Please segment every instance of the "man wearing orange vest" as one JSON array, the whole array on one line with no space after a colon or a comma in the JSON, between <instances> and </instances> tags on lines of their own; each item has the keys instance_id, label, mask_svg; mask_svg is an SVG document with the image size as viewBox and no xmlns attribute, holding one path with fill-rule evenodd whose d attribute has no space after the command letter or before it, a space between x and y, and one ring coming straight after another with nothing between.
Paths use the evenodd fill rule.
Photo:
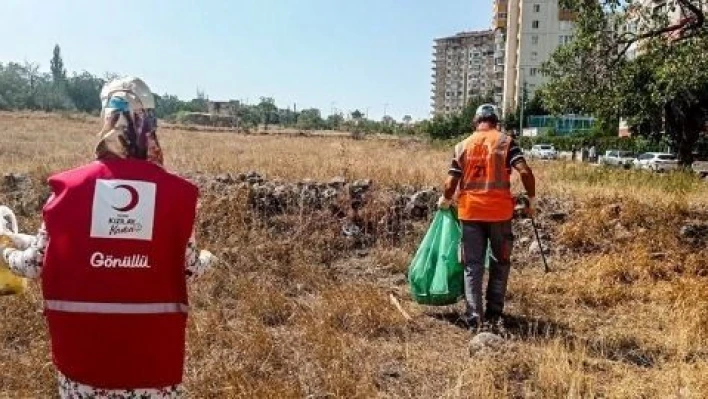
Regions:
<instances>
[{"instance_id":1,"label":"man wearing orange vest","mask_svg":"<svg viewBox=\"0 0 708 399\"><path fill-rule=\"evenodd\" d=\"M37 236L12 235L13 248L1 248L3 256L13 272L26 277L41 278L45 315L49 329L53 361L58 370L60 398L106 397L133 397L172 398L181 396L185 354L185 335L188 305L186 278L202 274L215 259L209 251L197 251L193 233L198 195L197 186L163 169L162 153L156 135L155 99L146 84L138 78L126 78L107 83L102 92L104 126L96 152L96 160L84 166L54 175L48 180L53 193L43 210L43 223Z\"/></svg>"},{"instance_id":2,"label":"man wearing orange vest","mask_svg":"<svg viewBox=\"0 0 708 399\"><path fill-rule=\"evenodd\" d=\"M517 170L530 200L526 212L530 215L535 214L535 178L524 158L521 150L511 137L498 131L499 117L495 107L486 103L477 109L474 121L477 130L469 137L457 144L443 195L438 203L441 209L449 208L457 194L458 214L463 229L462 248L464 268L466 306L466 318L471 330L476 330L484 324L503 330L502 316L510 268L510 257L513 243L512 222L514 202L511 192L510 178L512 169ZM494 259L490 259L488 284L486 292L486 312L483 308L483 280L488 243L490 243Z\"/></svg>"}]
</instances>

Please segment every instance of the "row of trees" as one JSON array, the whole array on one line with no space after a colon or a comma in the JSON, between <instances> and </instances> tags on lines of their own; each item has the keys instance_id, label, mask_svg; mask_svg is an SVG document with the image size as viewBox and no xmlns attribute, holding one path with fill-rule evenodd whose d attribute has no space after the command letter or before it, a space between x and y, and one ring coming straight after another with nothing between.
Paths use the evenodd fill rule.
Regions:
<instances>
[{"instance_id":1,"label":"row of trees","mask_svg":"<svg viewBox=\"0 0 708 399\"><path fill-rule=\"evenodd\" d=\"M99 92L106 79L110 79L111 75L100 78L85 72L68 76L61 57L60 48L56 46L50 64L51 73L41 73L37 64L26 62L21 64L11 62L7 64L0 63L0 109L8 110L15 109L25 109L51 111L60 110L73 110L85 112L94 112L100 109Z\"/></svg>"},{"instance_id":2,"label":"row of trees","mask_svg":"<svg viewBox=\"0 0 708 399\"><path fill-rule=\"evenodd\" d=\"M434 139L448 139L470 134L473 128L473 121L475 113L478 107L483 104L495 104L494 98L490 97L479 96L471 98L463 109L461 113L449 115L436 115L433 119L422 122L420 129L425 134ZM546 115L548 112L544 107L543 103L540 97L536 96L530 99L528 95L525 95L524 111L524 115ZM521 111L521 107L515 111L517 112L509 113L502 122L503 127L509 131L518 131L520 127ZM523 127L527 127L525 122Z\"/></svg>"},{"instance_id":3,"label":"row of trees","mask_svg":"<svg viewBox=\"0 0 708 399\"><path fill-rule=\"evenodd\" d=\"M250 128L262 126L267 130L269 126L276 125L280 127L304 130L335 130L354 131L365 133L413 134L412 117L405 116L402 123L398 123L391 116L386 116L380 121L368 120L361 111L356 110L346 115L342 113L334 113L324 117L318 108L308 108L298 111L293 108L279 108L275 103L275 99L268 97L262 97L258 103L253 105L243 104L234 101L230 103L230 107L227 116L231 124L236 123L241 127ZM189 103L184 103L174 96L164 96L157 99L158 116L166 119L184 123L190 123L194 112L206 112L208 105L208 101L194 100Z\"/></svg>"},{"instance_id":4,"label":"row of trees","mask_svg":"<svg viewBox=\"0 0 708 399\"><path fill-rule=\"evenodd\" d=\"M442 115L436 115L433 119L422 122L421 130L426 134L433 139L447 139L469 134L472 129L474 115L478 106L487 103L494 103L494 99L487 97L473 97L466 105L460 114Z\"/></svg>"},{"instance_id":5,"label":"row of trees","mask_svg":"<svg viewBox=\"0 0 708 399\"><path fill-rule=\"evenodd\" d=\"M28 62L0 64L0 110L76 111L97 114L101 110L100 91L105 82L117 77L117 73L99 77L85 71L68 75L61 53L60 47L56 44L50 63L50 72L40 73L38 64ZM305 130L330 129L348 130L364 133L380 132L391 133L414 133L411 116L405 116L402 123L398 123L391 116L386 116L380 121L368 120L362 112L357 110L347 115L337 113L324 117L318 108L303 109L299 111L294 108L279 108L273 98L262 97L257 104L240 104L232 102L233 115L229 115L239 126L248 127L277 125ZM209 101L204 92L198 90L196 98L185 101L171 94L155 95L157 117L177 122L191 121L190 114L207 113L209 109Z\"/></svg>"}]
</instances>

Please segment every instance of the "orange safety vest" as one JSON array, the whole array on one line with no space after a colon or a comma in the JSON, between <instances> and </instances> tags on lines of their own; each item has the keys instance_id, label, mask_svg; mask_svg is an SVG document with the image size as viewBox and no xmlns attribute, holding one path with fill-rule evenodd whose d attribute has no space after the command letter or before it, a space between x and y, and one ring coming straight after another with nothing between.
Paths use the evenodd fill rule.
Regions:
<instances>
[{"instance_id":1,"label":"orange safety vest","mask_svg":"<svg viewBox=\"0 0 708 399\"><path fill-rule=\"evenodd\" d=\"M458 216L460 220L469 221L497 222L511 220L514 206L511 191L510 175L511 171L507 165L507 158L512 138L495 130L488 131L478 131L455 147L455 155L463 171L463 175L458 187Z\"/></svg>"}]
</instances>

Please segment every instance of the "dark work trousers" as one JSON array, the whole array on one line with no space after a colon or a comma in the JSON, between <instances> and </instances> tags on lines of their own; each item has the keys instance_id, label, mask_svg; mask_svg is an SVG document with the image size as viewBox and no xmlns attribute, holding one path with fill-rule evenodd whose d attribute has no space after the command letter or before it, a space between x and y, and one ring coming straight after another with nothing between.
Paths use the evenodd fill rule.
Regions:
<instances>
[{"instance_id":1,"label":"dark work trousers","mask_svg":"<svg viewBox=\"0 0 708 399\"><path fill-rule=\"evenodd\" d=\"M511 221L499 222L482 222L462 221L462 237L465 292L467 306L466 315L468 319L475 318L479 321L483 320L485 314L483 306L483 281L485 270L485 258L487 251L488 243L490 243L494 259L490 259L489 270L489 276L486 294L487 307L486 316L500 315L503 311L508 279L510 272L510 258L513 245L513 237Z\"/></svg>"}]
</instances>

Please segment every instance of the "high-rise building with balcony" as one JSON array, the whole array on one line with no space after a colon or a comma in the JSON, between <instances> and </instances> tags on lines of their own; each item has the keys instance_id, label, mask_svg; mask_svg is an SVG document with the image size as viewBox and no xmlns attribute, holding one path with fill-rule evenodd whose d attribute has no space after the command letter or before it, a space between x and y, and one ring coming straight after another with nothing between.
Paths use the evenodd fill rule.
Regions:
<instances>
[{"instance_id":1,"label":"high-rise building with balcony","mask_svg":"<svg viewBox=\"0 0 708 399\"><path fill-rule=\"evenodd\" d=\"M470 99L477 97L494 97L495 91L501 94L501 84L495 81L495 54L497 47L495 40L495 31L491 30L463 32L450 37L437 39L434 46L432 102L433 114L438 115L447 115L461 112Z\"/></svg>"},{"instance_id":2,"label":"high-rise building with balcony","mask_svg":"<svg viewBox=\"0 0 708 399\"><path fill-rule=\"evenodd\" d=\"M492 97L504 112L516 110L522 95L532 97L537 89L547 81L542 72L542 66L560 45L569 43L573 37L575 15L559 6L559 0L492 0L492 29L483 31L463 32L454 36L437 39L434 46L432 102L433 114L442 115L460 112L472 97L478 96ZM659 2L672 0L645 0Z\"/></svg>"},{"instance_id":3,"label":"high-rise building with balcony","mask_svg":"<svg viewBox=\"0 0 708 399\"><path fill-rule=\"evenodd\" d=\"M495 87L494 94L495 103L501 106L503 99L503 94L505 71L506 34L508 13L507 15L508 5L507 0L493 0L492 29L494 33L495 46L494 63L494 83Z\"/></svg>"}]
</instances>

